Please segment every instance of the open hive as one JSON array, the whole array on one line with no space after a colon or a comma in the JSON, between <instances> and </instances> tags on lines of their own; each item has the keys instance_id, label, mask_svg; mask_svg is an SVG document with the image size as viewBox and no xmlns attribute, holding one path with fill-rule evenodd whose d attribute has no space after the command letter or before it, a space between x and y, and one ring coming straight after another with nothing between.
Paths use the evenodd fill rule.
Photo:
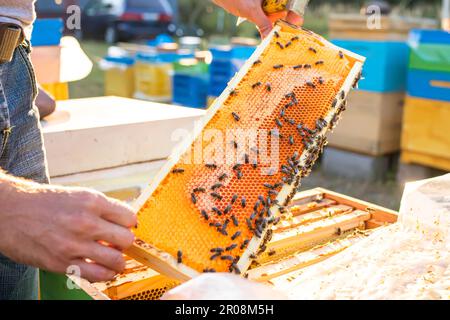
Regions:
<instances>
[{"instance_id":1,"label":"open hive","mask_svg":"<svg viewBox=\"0 0 450 320\"><path fill-rule=\"evenodd\" d=\"M274 235L267 245L267 253L253 258L250 268L245 275L251 280L269 284L283 292L309 267L325 260L351 247L371 235L376 230L397 222L397 213L388 209L321 188L311 190L297 193L291 203L286 209L286 213L277 226L271 226ZM112 281L91 284L84 280L71 278L87 293L94 299L131 300L157 300L167 291L180 284L180 282L158 273L146 266L132 259L127 258L126 270Z\"/></svg>"},{"instance_id":2,"label":"open hive","mask_svg":"<svg viewBox=\"0 0 450 320\"><path fill-rule=\"evenodd\" d=\"M310 31L279 23L269 37L265 39L246 64L230 83L224 93L217 99L193 134L186 138L135 204L138 214L138 227L134 230L139 241L126 253L134 258L149 264L157 271L176 279L186 280L200 272L214 271L244 273L250 265L252 256L263 254L272 235L270 226L277 223L299 186L301 178L307 176L326 143L325 134L336 125L341 112L345 109L347 93L358 83L364 58L336 47Z\"/></svg>"},{"instance_id":3,"label":"open hive","mask_svg":"<svg viewBox=\"0 0 450 320\"><path fill-rule=\"evenodd\" d=\"M261 282L267 282L277 287L284 285L301 274L303 269L327 259L341 252L371 235L375 229L397 222L397 213L393 211L321 188L311 190L298 193L293 199L292 204L288 206L287 211L278 225L272 227L273 237L267 245L266 253L254 258L251 266L246 275L249 279Z\"/></svg>"}]
</instances>

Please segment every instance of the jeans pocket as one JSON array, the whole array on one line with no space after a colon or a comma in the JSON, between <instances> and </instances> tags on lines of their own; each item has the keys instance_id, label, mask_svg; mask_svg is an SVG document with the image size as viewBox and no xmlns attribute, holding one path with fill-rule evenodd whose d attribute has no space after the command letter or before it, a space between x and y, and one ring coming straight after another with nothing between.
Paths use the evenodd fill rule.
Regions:
<instances>
[{"instance_id":1,"label":"jeans pocket","mask_svg":"<svg viewBox=\"0 0 450 320\"><path fill-rule=\"evenodd\" d=\"M32 64L30 59L29 52L24 46L25 45L21 45L17 48L22 58L25 63L28 73L29 77L32 87L32 100L34 101L38 93L37 82L33 65Z\"/></svg>"}]
</instances>

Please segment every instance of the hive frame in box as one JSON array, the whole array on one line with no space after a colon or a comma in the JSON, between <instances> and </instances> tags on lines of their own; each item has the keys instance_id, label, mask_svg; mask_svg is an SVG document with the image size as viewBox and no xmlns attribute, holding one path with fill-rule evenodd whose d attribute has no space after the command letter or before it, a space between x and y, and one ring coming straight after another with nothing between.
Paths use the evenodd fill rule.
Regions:
<instances>
[{"instance_id":1,"label":"hive frame in box","mask_svg":"<svg viewBox=\"0 0 450 320\"><path fill-rule=\"evenodd\" d=\"M322 233L322 228L314 230L317 235L323 237L322 242L318 246L312 245L306 251L300 250L278 256L278 252L260 265L247 271L250 280L262 282L267 282L271 283L271 279L278 278L287 278L292 274L300 272L304 268L327 259L339 253L352 246L352 236L354 239L368 237L375 229L391 224L396 223L398 218L398 213L392 210L377 205L344 195L322 188L315 188L315 189L299 192L295 196L292 201L296 205L303 205L301 216L309 212L313 212L331 206L347 206L352 208L353 212L361 211L366 212L369 217L364 219L364 224L360 235L346 232L351 238L347 238L343 229L342 231L343 237L337 236L332 238ZM295 266L283 265L283 269L277 269L276 266L284 263L285 259L295 260L298 252L299 255L306 254L304 261L295 261ZM325 200L329 201L319 206L309 207L310 202L320 201L321 204ZM353 232L361 228L355 225L349 231ZM291 225L281 232L291 230ZM294 238L295 234L290 236Z\"/></svg>"},{"instance_id":2,"label":"hive frame in box","mask_svg":"<svg viewBox=\"0 0 450 320\"><path fill-rule=\"evenodd\" d=\"M230 82L227 88L208 110L206 114L190 135L176 148L166 164L156 176L133 205L137 213L178 162L183 154L191 145L209 122L229 97L234 88L242 81L254 64L264 52L271 42L276 32L282 30L291 30L296 28L285 22L279 22L269 36L263 41L243 67ZM197 271L183 264L178 263L176 258L142 241L137 242L125 253L140 262L149 265L155 270L169 277L182 281L186 281L198 275ZM324 118L327 123L332 123L339 116L338 111L342 111L339 107L344 104L348 93L355 85L360 76L365 58L335 46L319 36L315 36L323 43L338 50L357 60L349 72L345 81L337 93L336 99L337 103L336 108L332 108ZM237 267L241 270L246 271L251 264L250 255L260 247L266 237L267 227L259 238L253 236L246 250L237 263ZM309 150L320 150L323 146L328 128L326 126L317 132L314 141L308 150L304 150L300 158L300 165L304 165L311 155L318 156L315 152ZM276 199L281 203L287 203L296 193L296 187L292 185L284 185ZM270 208L275 214L280 214L279 207L275 205Z\"/></svg>"},{"instance_id":3,"label":"hive frame in box","mask_svg":"<svg viewBox=\"0 0 450 320\"><path fill-rule=\"evenodd\" d=\"M283 284L289 283L289 279L301 273L303 269L327 259L343 251L368 237L380 227L384 227L396 222L398 217L398 213L388 209L322 188L316 188L311 190L297 192L291 204L302 213L296 217L306 216L310 213L320 211L327 207L348 206L355 210L363 210L370 213L371 219L365 222L363 230L356 232L359 228L353 229L354 233L347 233L333 240L325 236L319 247L312 247L307 250L280 256L271 256L271 260L259 266L254 267L247 271L248 279L273 285L277 289L283 292ZM147 299L150 293L155 300L159 298L161 294L177 285L178 283L151 270L138 265L134 262L128 262L126 271L113 281L92 284L73 276L69 276L70 280L77 284L86 294L95 300ZM295 260L291 263L285 264L286 260ZM282 229L290 230L290 225ZM302 259L296 259L299 255ZM292 223L288 218L287 222ZM313 207L311 203L316 203ZM347 236L351 236L350 240Z\"/></svg>"}]
</instances>

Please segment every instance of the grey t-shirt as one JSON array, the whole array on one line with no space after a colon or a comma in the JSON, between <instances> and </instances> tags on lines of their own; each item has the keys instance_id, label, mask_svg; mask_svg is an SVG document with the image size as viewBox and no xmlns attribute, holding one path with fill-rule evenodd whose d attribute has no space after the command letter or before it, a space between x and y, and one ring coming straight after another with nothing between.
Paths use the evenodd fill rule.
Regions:
<instances>
[{"instance_id":1,"label":"grey t-shirt","mask_svg":"<svg viewBox=\"0 0 450 320\"><path fill-rule=\"evenodd\" d=\"M0 0L0 22L5 22L17 24L23 28L26 36L29 39L31 35L32 25L36 17L35 10L34 6L35 0Z\"/></svg>"}]
</instances>

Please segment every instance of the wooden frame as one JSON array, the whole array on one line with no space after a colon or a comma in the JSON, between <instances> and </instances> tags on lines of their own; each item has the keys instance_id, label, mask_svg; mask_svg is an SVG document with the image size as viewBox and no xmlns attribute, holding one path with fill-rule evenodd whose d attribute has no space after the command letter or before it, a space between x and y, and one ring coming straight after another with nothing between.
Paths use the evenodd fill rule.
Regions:
<instances>
[{"instance_id":1,"label":"wooden frame","mask_svg":"<svg viewBox=\"0 0 450 320\"><path fill-rule=\"evenodd\" d=\"M273 255L266 254L259 257L255 261L258 266L247 271L249 279L261 282L266 282L317 263L337 254L358 241L368 236L374 229L397 222L398 216L397 212L322 188L317 188L311 190L297 193L293 200L293 208L297 203L304 206L300 215L306 215L310 212L323 210L323 206L319 203L329 200L328 205L332 208L340 205L351 207L353 215L346 212L339 214L340 219L326 218L322 220L323 224L312 222L308 225L299 227L294 225L290 228L283 228L278 234L275 232L271 242L267 245L269 250L275 250ZM309 206L317 201L318 206ZM301 233L302 228L308 232ZM338 228L339 233L335 234Z\"/></svg>"},{"instance_id":2,"label":"wooden frame","mask_svg":"<svg viewBox=\"0 0 450 320\"><path fill-rule=\"evenodd\" d=\"M138 212L179 160L183 154L185 150L187 150L220 108L229 97L234 88L242 81L253 65L267 48L276 32L282 30L292 30L297 28L285 22L279 22L269 36L265 38L250 58L237 74L229 83L227 88L208 110L206 114L201 120L199 125L197 125L192 134L187 136L186 140L177 148L169 158L166 164L155 177L151 183L133 205L134 209ZM125 253L139 261L146 263L157 271L175 278L181 281L185 281L199 274L198 272L189 267L182 264L178 264L175 258L155 248L148 244L140 243L135 243L131 249ZM324 118L327 123L331 123L337 113L338 108L344 101L362 70L362 63L365 58L355 54L339 48L342 52L362 62L355 62L355 63L343 85L338 91L336 98L337 103L337 107L332 109ZM267 232L267 228L263 232L260 238L254 236L251 240L246 250L241 256L236 266L241 270L247 270L251 263L250 255L260 247L266 236ZM295 187L286 185L282 188L277 197L278 203L284 203L293 192ZM317 137L311 148L318 148L321 139L325 138L328 129L325 126L321 131L317 133ZM310 151L305 150L300 157L300 166L303 166L310 155ZM316 36L318 40L332 47L338 48L320 36ZM274 205L271 209L275 214L279 214L279 207ZM341 96L341 91L345 91L345 96Z\"/></svg>"}]
</instances>

